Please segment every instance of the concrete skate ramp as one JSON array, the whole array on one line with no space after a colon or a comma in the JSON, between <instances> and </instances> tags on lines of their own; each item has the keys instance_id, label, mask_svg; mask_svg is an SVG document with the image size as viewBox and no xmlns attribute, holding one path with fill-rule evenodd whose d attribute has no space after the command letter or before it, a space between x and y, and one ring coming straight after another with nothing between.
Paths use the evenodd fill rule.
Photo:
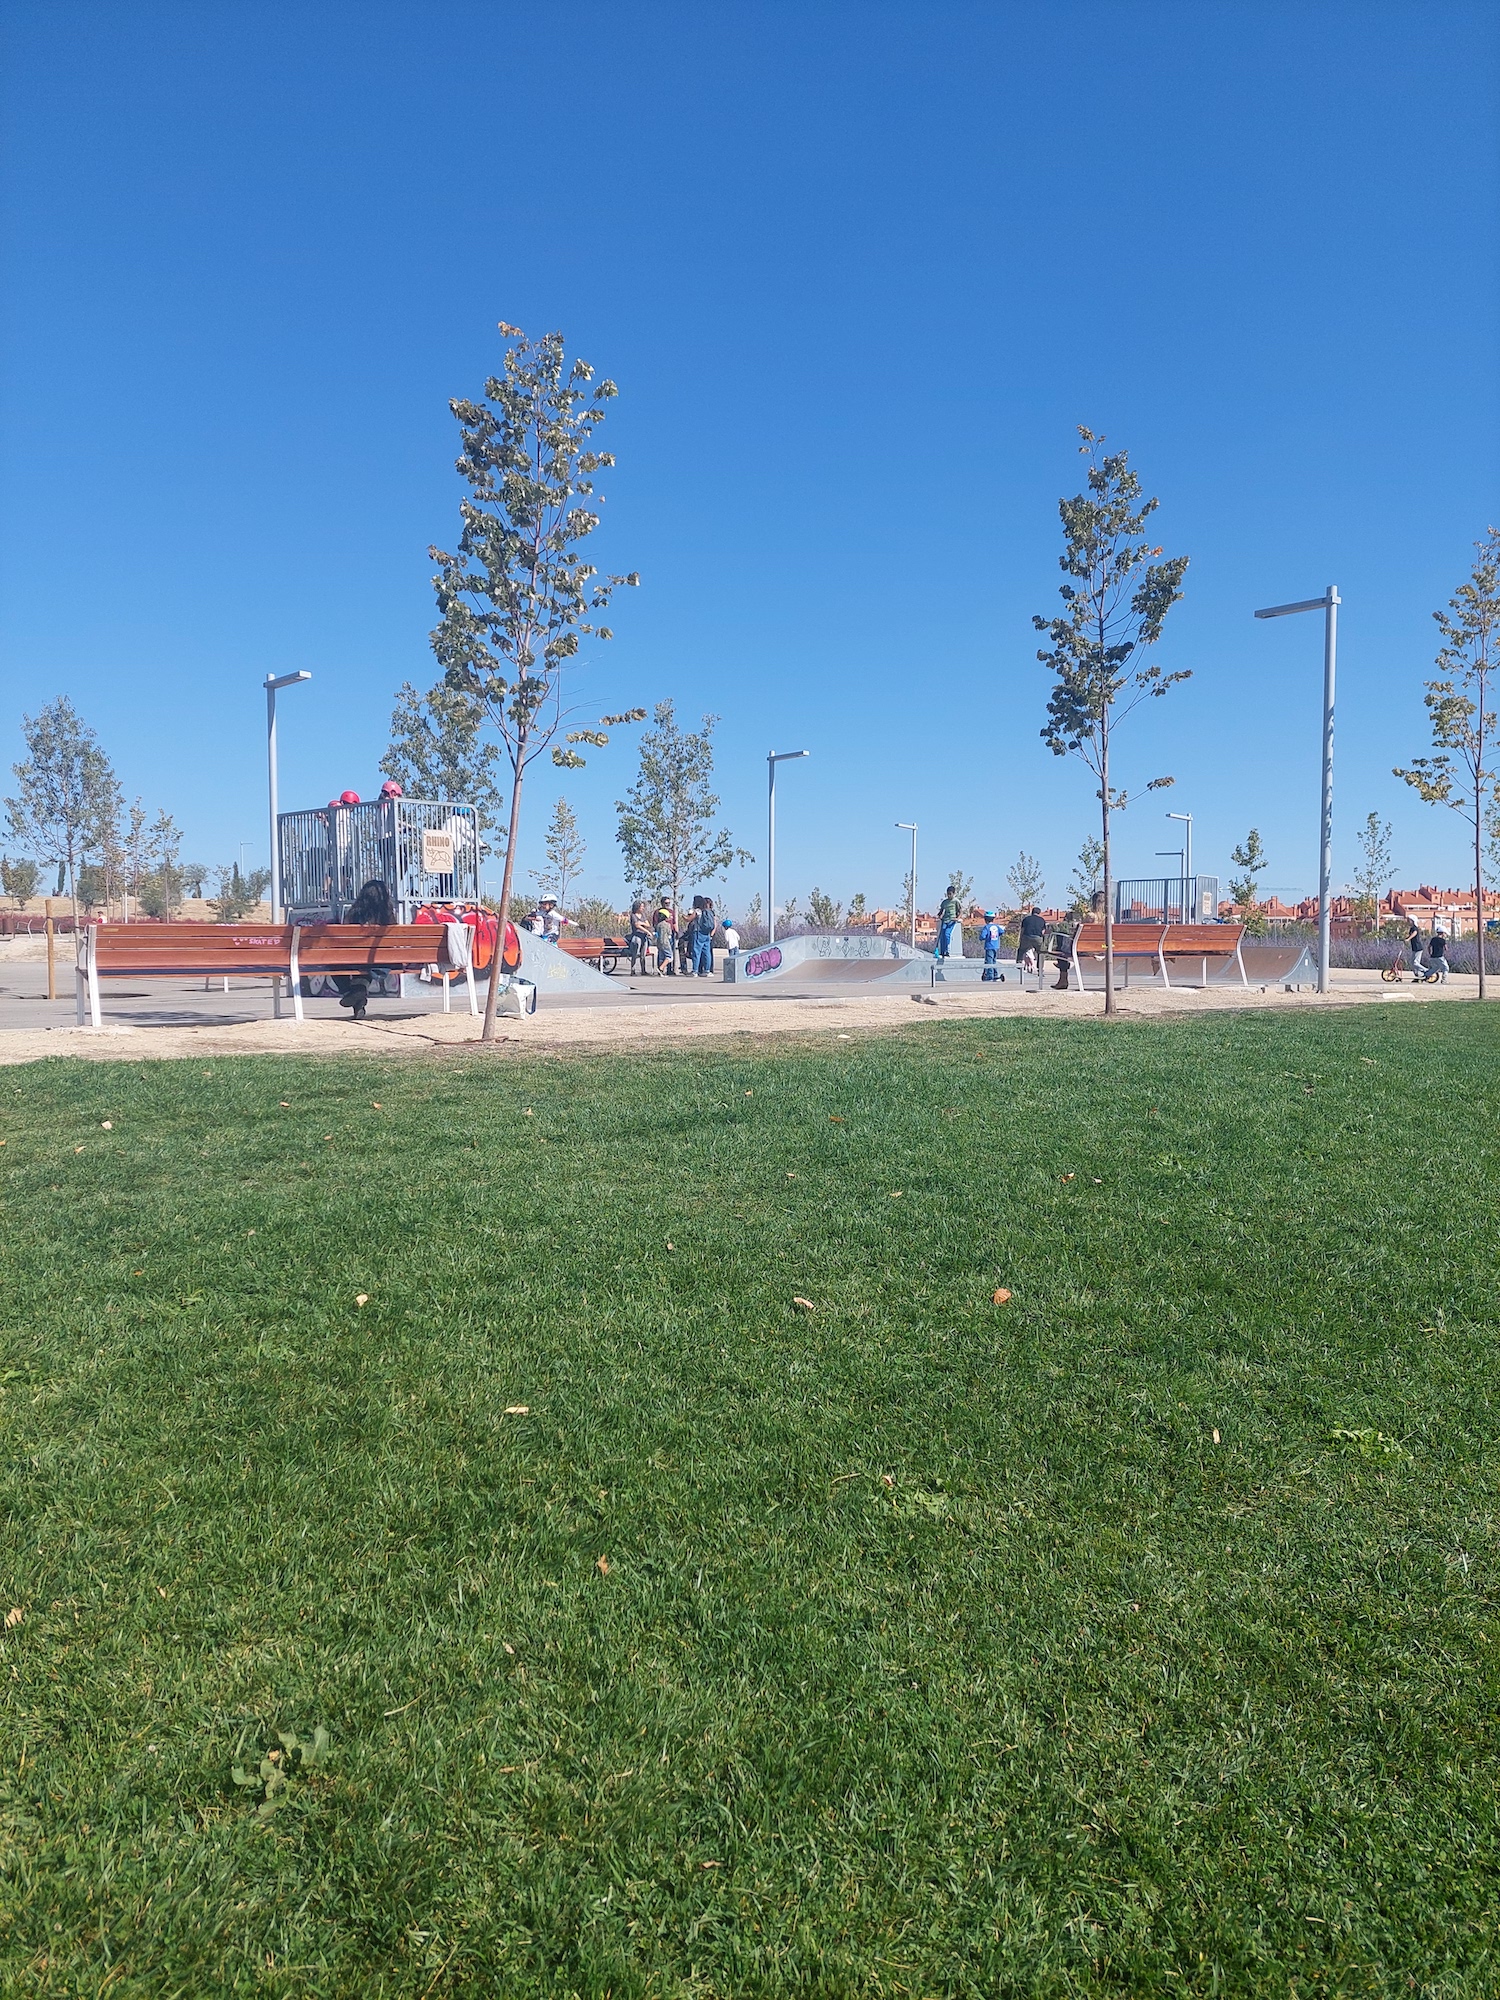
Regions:
<instances>
[{"instance_id":1,"label":"concrete skate ramp","mask_svg":"<svg viewBox=\"0 0 1500 2000\"><path fill-rule=\"evenodd\" d=\"M1247 939L1241 949L1247 977L1252 985L1271 984L1316 984L1316 959L1312 947L1305 943L1273 944L1253 943Z\"/></svg>"},{"instance_id":2,"label":"concrete skate ramp","mask_svg":"<svg viewBox=\"0 0 1500 2000\"><path fill-rule=\"evenodd\" d=\"M521 975L536 985L539 997L548 992L620 992L624 982L611 979L596 968L571 957L537 934L518 930L521 947Z\"/></svg>"},{"instance_id":3,"label":"concrete skate ramp","mask_svg":"<svg viewBox=\"0 0 1500 2000\"><path fill-rule=\"evenodd\" d=\"M725 967L725 979L731 983L752 987L787 981L817 985L855 982L864 984L890 978L910 980L912 967L920 966L925 981L930 959L898 941L868 933L793 938L741 953Z\"/></svg>"}]
</instances>

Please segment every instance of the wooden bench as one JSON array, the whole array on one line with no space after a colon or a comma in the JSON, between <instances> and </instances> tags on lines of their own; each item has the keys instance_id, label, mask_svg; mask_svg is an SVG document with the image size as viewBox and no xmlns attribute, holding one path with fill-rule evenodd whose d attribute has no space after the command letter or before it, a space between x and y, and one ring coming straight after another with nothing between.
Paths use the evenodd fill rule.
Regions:
<instances>
[{"instance_id":1,"label":"wooden bench","mask_svg":"<svg viewBox=\"0 0 1500 2000\"><path fill-rule=\"evenodd\" d=\"M1234 959L1244 986L1249 985L1241 951L1246 927L1234 924L1169 925L1124 921L1113 925L1113 956L1125 964L1127 985L1131 960L1149 958L1165 987L1172 988L1168 964L1197 959L1201 962L1201 985L1208 986L1208 959ZM1080 962L1085 957L1102 962L1105 951L1105 928L1102 922L1087 922L1076 927L1069 944L1068 983L1077 977L1077 990L1084 990Z\"/></svg>"},{"instance_id":2,"label":"wooden bench","mask_svg":"<svg viewBox=\"0 0 1500 2000\"><path fill-rule=\"evenodd\" d=\"M269 975L275 984L275 1010L280 1013L279 980L289 980L295 1018L303 1021L301 982L303 976L415 970L434 962L444 977L445 1008L448 997L447 978L458 971L466 975L471 1015L478 1012L467 929L464 925L361 926L333 924L271 926L149 922L128 924L92 923L81 938L76 979L77 1019L101 1027L99 980L104 977L169 978L204 976Z\"/></svg>"},{"instance_id":3,"label":"wooden bench","mask_svg":"<svg viewBox=\"0 0 1500 2000\"><path fill-rule=\"evenodd\" d=\"M628 955L628 944L624 940L608 937L589 937L563 938L552 940L562 952L571 957L596 966L601 972L612 973L620 957Z\"/></svg>"}]
</instances>

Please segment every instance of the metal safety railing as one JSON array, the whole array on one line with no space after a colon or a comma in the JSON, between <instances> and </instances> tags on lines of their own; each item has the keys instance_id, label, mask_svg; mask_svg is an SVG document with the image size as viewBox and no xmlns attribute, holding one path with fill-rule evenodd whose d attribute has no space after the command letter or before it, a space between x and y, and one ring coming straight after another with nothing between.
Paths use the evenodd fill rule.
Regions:
<instances>
[{"instance_id":1,"label":"metal safety railing","mask_svg":"<svg viewBox=\"0 0 1500 2000\"><path fill-rule=\"evenodd\" d=\"M1195 875L1121 880L1115 884L1114 921L1148 922L1163 925L1214 922L1218 920L1219 884L1217 876Z\"/></svg>"}]
</instances>

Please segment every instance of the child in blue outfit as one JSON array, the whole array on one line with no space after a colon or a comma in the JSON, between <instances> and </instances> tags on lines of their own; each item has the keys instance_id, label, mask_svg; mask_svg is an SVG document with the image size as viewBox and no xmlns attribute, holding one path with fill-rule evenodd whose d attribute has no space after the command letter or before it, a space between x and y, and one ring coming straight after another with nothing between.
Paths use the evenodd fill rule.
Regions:
<instances>
[{"instance_id":1,"label":"child in blue outfit","mask_svg":"<svg viewBox=\"0 0 1500 2000\"><path fill-rule=\"evenodd\" d=\"M985 920L980 936L984 954L984 970L982 976L983 982L997 982L1000 977L997 967L999 949L1004 933L1004 927L998 920L996 910L986 910L984 914Z\"/></svg>"}]
</instances>

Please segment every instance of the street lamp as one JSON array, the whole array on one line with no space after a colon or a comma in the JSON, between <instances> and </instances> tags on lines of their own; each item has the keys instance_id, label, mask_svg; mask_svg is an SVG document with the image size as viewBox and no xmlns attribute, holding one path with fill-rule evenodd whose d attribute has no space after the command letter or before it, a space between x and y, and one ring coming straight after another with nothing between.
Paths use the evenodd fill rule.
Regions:
<instances>
[{"instance_id":1,"label":"street lamp","mask_svg":"<svg viewBox=\"0 0 1500 2000\"><path fill-rule=\"evenodd\" d=\"M776 767L779 762L796 760L809 756L810 752L803 750L789 753L768 753L769 790L768 795L768 943L774 943L776 915L775 894L775 787Z\"/></svg>"},{"instance_id":2,"label":"street lamp","mask_svg":"<svg viewBox=\"0 0 1500 2000\"><path fill-rule=\"evenodd\" d=\"M282 889L279 846L276 694L280 689L311 680L312 674L303 670L278 677L268 676L263 683L267 699L269 816L271 851L271 921L274 926L281 918Z\"/></svg>"},{"instance_id":3,"label":"street lamp","mask_svg":"<svg viewBox=\"0 0 1500 2000\"><path fill-rule=\"evenodd\" d=\"M1333 754L1337 617L1337 607L1341 601L1336 586L1330 584L1322 597L1255 611L1258 620L1320 610L1325 611L1324 698L1321 796L1319 899L1319 927L1317 991L1325 994L1329 989Z\"/></svg>"},{"instance_id":4,"label":"street lamp","mask_svg":"<svg viewBox=\"0 0 1500 2000\"><path fill-rule=\"evenodd\" d=\"M1192 856L1192 836L1193 814L1169 812L1165 815L1170 820L1185 822L1185 843L1182 858L1183 884L1181 895L1181 921L1186 924L1189 920L1186 906L1187 892L1187 882L1193 877Z\"/></svg>"},{"instance_id":5,"label":"street lamp","mask_svg":"<svg viewBox=\"0 0 1500 2000\"><path fill-rule=\"evenodd\" d=\"M910 947L915 950L916 934L917 891L917 839L919 828L917 823L896 822L897 830L908 830L912 836L911 878L909 915L910 921Z\"/></svg>"}]
</instances>

